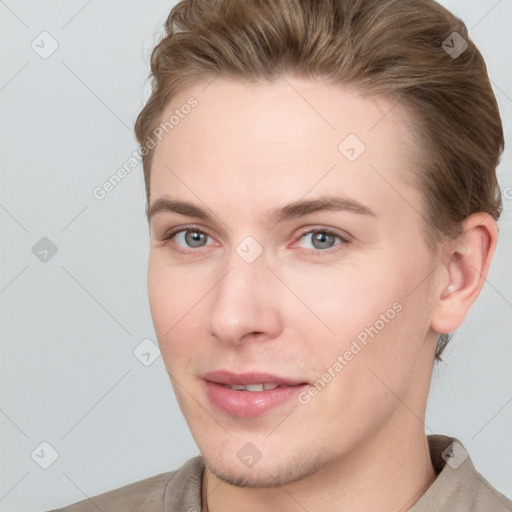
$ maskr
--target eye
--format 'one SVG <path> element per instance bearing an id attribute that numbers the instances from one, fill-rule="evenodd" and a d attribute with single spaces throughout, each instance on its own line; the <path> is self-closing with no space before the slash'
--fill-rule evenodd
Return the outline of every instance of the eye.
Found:
<path id="1" fill-rule="evenodd" d="M 302 234 L 299 243 L 303 248 L 324 251 L 332 248 L 335 246 L 348 241 L 335 232 L 325 229 L 319 229 L 317 230 L 313 230 Z"/>
<path id="2" fill-rule="evenodd" d="M 165 238 L 166 241 L 172 240 L 175 245 L 183 249 L 195 249 L 203 247 L 207 245 L 212 245 L 213 239 L 206 233 L 196 228 L 183 228 L 169 233 Z"/>

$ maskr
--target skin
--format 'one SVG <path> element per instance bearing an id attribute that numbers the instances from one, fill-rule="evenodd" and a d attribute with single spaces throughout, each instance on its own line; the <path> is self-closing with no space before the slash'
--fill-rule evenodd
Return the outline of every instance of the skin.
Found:
<path id="1" fill-rule="evenodd" d="M 398 103 L 385 97 L 365 97 L 353 89 L 318 81 L 289 78 L 266 83 L 250 84 L 218 78 L 209 85 L 198 84 L 175 96 L 163 119 L 194 95 L 199 105 L 156 146 L 151 174 L 151 205 L 163 197 L 186 201 L 209 211 L 210 221 L 163 210 L 151 218 L 151 245 L 148 276 L 148 289 L 152 316 L 159 344 L 181 409 L 207 465 L 208 510 L 367 510 L 394 511 L 410 509 L 435 478 L 425 435 L 424 418 L 437 335 L 458 328 L 480 291 L 496 245 L 496 224 L 486 213 L 466 218 L 460 239 L 431 248 L 425 238 L 422 194 L 406 178 L 417 171 L 414 142 L 408 130 L 408 112 Z M 233 417 L 216 409 L 206 396 L 201 376 L 208 371 L 226 369 L 236 373 L 262 371 L 315 383 L 351 345 L 355 338 L 397 302 L 401 310 L 305 405 L 294 399 L 256 418 Z M 276 223 L 265 218 L 267 212 L 293 202 L 333 195 L 356 201 L 373 211 L 374 215 L 343 211 L 321 211 Z M 264 251 L 252 264 L 243 260 L 235 250 L 245 236 L 253 236 Z M 355 134 L 367 147 L 352 163 L 337 148 L 347 134 Z M 166 232 L 190 226 L 207 234 L 205 246 L 189 246 L 183 232 L 165 242 Z M 237 452 L 249 441 L 263 454 L 251 469 L 240 463 Z M 319 236 L 327 228 L 335 233 L 327 247 L 315 243 L 311 230 Z"/>

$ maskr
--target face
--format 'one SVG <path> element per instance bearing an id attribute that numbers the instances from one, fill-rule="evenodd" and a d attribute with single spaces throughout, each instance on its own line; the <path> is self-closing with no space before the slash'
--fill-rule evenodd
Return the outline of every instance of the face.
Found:
<path id="1" fill-rule="evenodd" d="M 429 321 L 435 263 L 425 240 L 421 193 L 410 185 L 407 176 L 414 171 L 414 147 L 409 137 L 407 112 L 396 102 L 383 98 L 365 97 L 350 88 L 314 81 L 294 79 L 254 84 L 219 79 L 192 87 L 177 96 L 163 117 L 167 119 L 193 96 L 198 105 L 157 144 L 151 171 L 151 240 L 148 287 L 152 316 L 161 351 L 184 416 L 209 468 L 224 481 L 243 486 L 275 486 L 313 475 L 377 442 L 399 440 L 421 424 L 413 412 L 421 416 L 428 388 L 435 344 Z"/>

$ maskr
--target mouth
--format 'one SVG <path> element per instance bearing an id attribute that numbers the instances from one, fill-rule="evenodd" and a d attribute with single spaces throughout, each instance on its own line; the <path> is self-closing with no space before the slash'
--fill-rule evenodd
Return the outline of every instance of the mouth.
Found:
<path id="1" fill-rule="evenodd" d="M 236 374 L 222 370 L 206 373 L 203 377 L 206 394 L 212 405 L 221 412 L 230 416 L 249 418 L 260 416 L 278 407 L 282 406 L 307 387 L 310 384 L 302 380 L 263 373 L 253 372 L 241 374 Z"/>
<path id="2" fill-rule="evenodd" d="M 266 383 L 262 384 L 251 384 L 243 385 L 237 384 L 231 385 L 227 384 L 223 384 L 225 387 L 234 391 L 247 391 L 251 392 L 266 391 L 278 388 L 279 387 L 287 387 L 284 385 L 280 385 L 273 383 Z"/>

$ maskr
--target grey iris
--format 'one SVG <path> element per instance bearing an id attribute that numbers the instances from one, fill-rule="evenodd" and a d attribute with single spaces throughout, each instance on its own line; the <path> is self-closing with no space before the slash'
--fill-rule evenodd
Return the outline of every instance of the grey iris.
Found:
<path id="1" fill-rule="evenodd" d="M 312 234 L 312 242 L 313 246 L 317 249 L 327 249 L 333 246 L 335 241 L 335 237 L 329 234 L 321 232 L 317 232 Z"/>
<path id="2" fill-rule="evenodd" d="M 200 247 L 204 245 L 205 245 L 207 236 L 206 234 L 193 231 L 188 231 L 185 235 L 185 240 L 188 246 L 193 247 Z"/>

